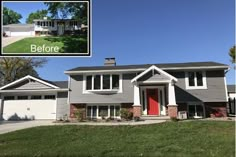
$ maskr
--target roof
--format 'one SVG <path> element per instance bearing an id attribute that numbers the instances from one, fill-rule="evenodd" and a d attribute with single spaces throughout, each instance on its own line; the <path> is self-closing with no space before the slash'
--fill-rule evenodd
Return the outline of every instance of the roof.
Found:
<path id="1" fill-rule="evenodd" d="M 227 85 L 227 89 L 229 93 L 236 93 L 235 89 L 236 85 Z"/>
<path id="2" fill-rule="evenodd" d="M 3 27 L 34 27 L 34 24 L 10 24 L 8 25 L 3 25 Z"/>
<path id="3" fill-rule="evenodd" d="M 132 65 L 128 65 L 110 66 L 97 66 L 83 67 L 79 67 L 68 70 L 64 73 L 76 71 L 81 71 L 98 70 L 117 70 L 134 69 L 144 69 L 148 68 L 153 65 L 154 65 L 159 68 L 167 70 L 176 69 L 194 68 L 196 68 L 200 69 L 203 67 L 209 68 L 210 67 L 216 67 L 226 69 L 228 69 L 228 65 L 220 63 L 214 62 L 187 62 L 185 63 L 171 63 L 153 64 L 146 64 Z"/>
<path id="4" fill-rule="evenodd" d="M 68 88 L 68 81 L 53 81 L 52 83 L 57 86 L 61 88 Z"/>

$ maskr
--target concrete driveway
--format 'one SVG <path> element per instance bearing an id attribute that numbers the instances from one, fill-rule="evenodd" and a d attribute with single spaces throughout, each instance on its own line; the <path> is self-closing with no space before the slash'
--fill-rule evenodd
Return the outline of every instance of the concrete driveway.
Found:
<path id="1" fill-rule="evenodd" d="M 29 128 L 33 127 L 40 126 L 55 125 L 56 124 L 51 121 L 53 120 L 36 120 L 32 121 L 0 121 L 0 134 L 4 134 L 5 133 L 14 131 L 22 129 Z"/>
<path id="2" fill-rule="evenodd" d="M 17 41 L 23 39 L 27 37 L 30 37 L 28 36 L 18 36 L 14 37 L 3 37 L 2 40 L 2 47 L 4 47 Z"/>

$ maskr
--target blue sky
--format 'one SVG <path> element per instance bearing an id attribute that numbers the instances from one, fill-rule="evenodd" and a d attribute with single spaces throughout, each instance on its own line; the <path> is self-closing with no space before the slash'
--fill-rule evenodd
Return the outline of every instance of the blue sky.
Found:
<path id="1" fill-rule="evenodd" d="M 235 79 L 235 73 L 228 54 L 229 48 L 233 46 L 235 42 L 235 15 L 234 11 L 235 7 L 234 0 L 168 0 L 102 0 L 93 0 L 92 9 L 92 57 L 87 58 L 67 57 L 59 58 L 53 57 L 49 57 L 49 63 L 42 68 L 36 69 L 42 78 L 50 80 L 67 80 L 67 76 L 63 74 L 63 71 L 79 66 L 103 65 L 104 57 L 115 57 L 118 65 L 131 64 L 161 63 L 207 61 L 213 61 L 227 64 L 231 66 L 231 70 L 227 74 L 227 82 L 233 84 Z M 40 3 L 34 4 L 27 2 L 28 4 L 17 6 L 20 4 L 5 4 L 9 7 L 22 14 L 25 18 L 29 13 L 45 7 Z"/>

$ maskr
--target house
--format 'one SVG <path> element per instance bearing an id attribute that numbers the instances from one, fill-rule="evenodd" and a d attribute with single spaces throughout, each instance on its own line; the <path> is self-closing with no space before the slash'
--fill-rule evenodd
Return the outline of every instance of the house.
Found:
<path id="1" fill-rule="evenodd" d="M 63 115 L 67 115 L 71 118 L 75 117 L 75 111 L 78 109 L 85 109 L 87 118 L 101 118 L 101 113 L 107 117 L 120 118 L 120 109 L 126 109 L 133 112 L 134 117 L 149 116 L 162 116 L 177 117 L 180 112 L 185 112 L 189 118 L 201 118 L 208 117 L 212 115 L 219 116 L 227 116 L 226 105 L 227 107 L 227 88 L 226 84 L 225 73 L 228 69 L 228 65 L 214 62 L 199 62 L 179 63 L 157 64 L 129 65 L 116 65 L 115 58 L 106 58 L 103 66 L 79 67 L 64 71 L 68 76 L 68 85 L 62 87 L 55 82 L 51 82 L 28 76 L 4 86 L 0 88 L 1 100 L 1 108 L 4 120 L 15 113 L 24 116 L 25 112 L 31 112 L 31 107 L 40 106 L 36 112 L 31 114 L 38 114 L 42 117 L 35 116 L 35 119 L 53 119 L 62 117 Z M 52 101 L 48 102 L 50 95 L 54 95 Z M 24 101 L 28 102 L 32 105 L 29 108 Z M 24 112 L 20 110 L 24 108 Z"/>
<path id="2" fill-rule="evenodd" d="M 176 117 L 179 111 L 187 111 L 188 117 L 191 118 L 196 118 L 207 117 L 211 114 L 215 114 L 218 116 L 227 116 L 226 108 L 227 102 L 225 71 L 228 71 L 228 66 L 224 64 L 213 62 L 172 63 L 168 64 L 156 64 L 134 65 L 125 65 L 117 66 L 114 58 L 106 58 L 104 66 L 86 67 L 78 67 L 64 72 L 69 76 L 69 81 L 68 88 L 70 89 L 68 95 L 68 100 L 70 107 L 70 114 L 72 118 L 74 116 L 73 111 L 79 108 L 84 108 L 86 111 L 87 117 L 94 118 L 101 118 L 101 112 L 105 112 L 107 117 L 119 117 L 118 112 L 122 107 L 133 111 L 134 117 L 139 117 L 143 115 L 152 116 L 165 116 Z"/>
<path id="3" fill-rule="evenodd" d="M 82 32 L 87 30 L 87 26 L 84 26 L 86 25 L 80 23 L 78 20 L 68 19 L 53 19 L 49 20 L 45 18 L 46 19 L 35 19 L 33 24 L 13 24 L 5 25 L 3 26 L 3 30 L 6 34 L 8 36 L 34 36 L 51 34 L 55 35 L 74 34 L 78 33 L 78 31 L 82 31 Z"/>
<path id="4" fill-rule="evenodd" d="M 235 108 L 236 90 L 235 92 L 236 86 L 234 85 L 227 85 L 228 97 L 229 104 L 228 102 L 229 106 L 229 111 L 228 111 L 230 115 L 235 115 L 235 112 L 236 108 Z"/>

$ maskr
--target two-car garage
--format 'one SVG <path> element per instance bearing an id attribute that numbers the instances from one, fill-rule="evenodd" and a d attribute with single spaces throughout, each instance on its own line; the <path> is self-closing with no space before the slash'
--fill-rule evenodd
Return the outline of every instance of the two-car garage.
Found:
<path id="1" fill-rule="evenodd" d="M 29 75 L 6 85 L 0 88 L 0 119 L 7 120 L 44 120 L 48 119 L 51 120 L 62 119 L 64 116 L 69 115 L 69 105 L 67 104 L 68 90 L 68 81 L 55 81 L 53 82 L 33 77 Z"/>
<path id="2" fill-rule="evenodd" d="M 8 120 L 26 120 L 31 119 L 29 120 L 40 119 L 56 119 L 56 102 L 55 95 L 51 95 L 51 99 L 48 95 L 44 96 L 34 95 L 32 96 L 5 96 L 3 102 L 3 110 L 2 115 L 3 119 Z"/>

